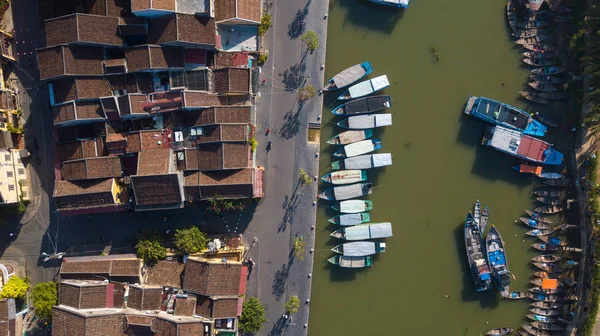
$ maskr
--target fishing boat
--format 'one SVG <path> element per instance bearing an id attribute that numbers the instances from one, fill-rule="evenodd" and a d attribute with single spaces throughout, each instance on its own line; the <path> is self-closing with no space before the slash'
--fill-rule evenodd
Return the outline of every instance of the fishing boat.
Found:
<path id="1" fill-rule="evenodd" d="M 330 250 L 334 252 L 345 256 L 360 257 L 372 255 L 385 252 L 386 248 L 386 243 L 382 242 L 357 241 L 359 242 L 351 242 L 338 245 Z"/>
<path id="2" fill-rule="evenodd" d="M 465 114 L 471 115 L 488 123 L 501 126 L 525 133 L 526 134 L 536 136 L 543 136 L 548 128 L 534 119 L 525 111 L 515 107 L 489 98 L 483 97 L 470 96 L 464 110 Z"/>
<path id="3" fill-rule="evenodd" d="M 558 250 L 558 246 L 552 245 L 553 244 L 540 243 L 536 243 L 531 245 L 534 249 L 541 250 L 539 251 L 553 252 Z M 542 237 L 537 237 L 540 238 Z"/>
<path id="4" fill-rule="evenodd" d="M 490 270 L 485 258 L 482 239 L 483 240 L 479 225 L 476 221 L 473 215 L 469 212 L 464 224 L 464 235 L 466 251 L 469 266 L 475 286 L 477 291 L 483 291 L 491 289 L 492 285 Z"/>
<path id="5" fill-rule="evenodd" d="M 370 222 L 370 214 L 365 212 L 361 213 L 343 214 L 332 217 L 327 221 L 330 223 L 343 226 L 350 226 L 357 225 Z"/>
<path id="6" fill-rule="evenodd" d="M 514 292 L 510 292 L 505 298 L 510 299 L 522 299 L 527 297 L 527 293 L 523 292 L 519 292 L 515 291 Z"/>
<path id="7" fill-rule="evenodd" d="M 558 273 L 562 271 L 562 268 L 558 265 L 554 263 L 541 263 L 533 262 L 532 265 L 546 272 L 554 273 Z"/>
<path id="8" fill-rule="evenodd" d="M 531 261 L 536 262 L 555 262 L 560 260 L 561 258 L 560 256 L 552 254 L 547 254 L 543 255 L 539 255 L 531 258 Z"/>
<path id="9" fill-rule="evenodd" d="M 526 64 L 533 66 L 540 67 L 545 67 L 550 66 L 554 64 L 554 61 L 550 59 L 537 59 L 523 58 L 522 61 Z"/>
<path id="10" fill-rule="evenodd" d="M 343 116 L 355 115 L 373 113 L 383 110 L 392 106 L 391 98 L 388 94 L 388 96 L 374 96 L 361 98 L 347 102 L 338 106 L 332 110 L 332 114 Z"/>
<path id="11" fill-rule="evenodd" d="M 544 289 L 540 287 L 534 287 L 529 289 L 529 292 L 533 293 L 546 294 L 555 294 L 562 293 L 563 290 L 559 288 L 553 289 Z"/>
<path id="12" fill-rule="evenodd" d="M 526 314 L 526 317 L 534 321 L 536 321 L 544 323 L 553 323 L 558 321 L 556 317 L 547 316 L 534 314 Z"/>
<path id="13" fill-rule="evenodd" d="M 515 32 L 517 28 L 516 4 L 516 0 L 508 0 L 506 8 L 507 18 L 509 25 L 512 31 Z"/>
<path id="14" fill-rule="evenodd" d="M 537 113 L 533 116 L 537 119 L 543 124 L 549 127 L 554 128 L 558 128 L 559 126 L 551 120 L 542 116 Z"/>
<path id="15" fill-rule="evenodd" d="M 539 213 L 548 214 L 554 214 L 563 211 L 563 207 L 552 205 L 550 206 L 543 206 L 535 208 L 535 211 Z"/>
<path id="16" fill-rule="evenodd" d="M 560 199 L 556 198 L 544 197 L 537 197 L 536 199 L 538 202 L 550 205 L 560 205 L 561 203 Z"/>
<path id="17" fill-rule="evenodd" d="M 562 302 L 564 301 L 562 297 L 557 295 L 551 294 L 550 294 L 529 293 L 528 294 L 528 298 L 529 298 L 535 301 L 550 302 L 554 303 L 555 302 Z"/>
<path id="18" fill-rule="evenodd" d="M 547 67 L 538 68 L 531 70 L 531 73 L 539 75 L 549 76 L 550 75 L 555 75 L 563 73 L 566 69 L 562 67 L 552 66 Z"/>
<path id="19" fill-rule="evenodd" d="M 559 76 L 551 76 L 537 75 L 533 74 L 529 76 L 529 79 L 536 81 L 543 82 L 541 83 L 557 84 L 561 84 L 565 82 L 565 80 Z"/>
<path id="20" fill-rule="evenodd" d="M 558 303 L 554 303 L 548 302 L 539 301 L 535 302 L 532 302 L 530 306 L 534 308 L 553 309 L 558 309 L 562 306 Z"/>
<path id="21" fill-rule="evenodd" d="M 510 277 L 506 256 L 504 248 L 504 243 L 500 234 L 496 227 L 493 224 L 486 238 L 486 246 L 488 261 L 492 270 L 492 274 L 499 290 L 503 296 L 507 296 L 509 291 Z"/>
<path id="22" fill-rule="evenodd" d="M 474 219 L 476 224 L 478 225 L 480 224 L 481 216 L 481 206 L 480 201 L 481 200 L 477 199 L 474 205 L 473 214 Z"/>
<path id="23" fill-rule="evenodd" d="M 363 130 L 351 130 L 343 132 L 333 137 L 327 141 L 328 144 L 335 145 L 344 145 L 356 142 L 367 139 L 370 139 L 373 135 L 373 130 L 369 129 Z"/>
<path id="24" fill-rule="evenodd" d="M 539 91 L 544 92 L 554 92 L 558 89 L 551 84 L 535 81 L 533 82 L 529 82 L 528 85 L 532 88 Z"/>
<path id="25" fill-rule="evenodd" d="M 369 114 L 365 115 L 352 116 L 337 123 L 337 125 L 343 128 L 350 129 L 370 129 L 392 125 L 392 114 Z"/>
<path id="26" fill-rule="evenodd" d="M 547 27 L 551 24 L 551 20 L 534 20 L 532 21 L 526 20 L 524 21 L 520 21 L 517 23 L 517 27 L 525 29 L 530 29 Z"/>
<path id="27" fill-rule="evenodd" d="M 547 100 L 560 100 L 568 98 L 568 96 L 566 93 L 562 92 L 541 92 L 537 94 L 540 97 Z"/>
<path id="28" fill-rule="evenodd" d="M 538 237 L 539 239 L 548 244 L 561 247 L 566 246 L 567 246 L 567 243 L 559 238 L 555 237 L 547 237 L 541 236 L 543 237 Z"/>
<path id="29" fill-rule="evenodd" d="M 360 183 L 335 187 L 327 189 L 324 191 L 318 194 L 319 198 L 327 200 L 346 200 L 364 196 L 368 195 L 372 193 L 372 184 L 367 182 L 365 183 Z"/>
<path id="30" fill-rule="evenodd" d="M 392 165 L 392 158 L 390 153 L 386 153 L 382 154 L 371 154 L 363 155 L 332 162 L 331 166 L 333 170 L 348 169 L 366 169 L 383 167 Z"/>
<path id="31" fill-rule="evenodd" d="M 481 214 L 480 227 L 482 235 L 484 233 L 489 221 L 489 209 L 487 206 L 482 210 Z"/>
<path id="32" fill-rule="evenodd" d="M 561 175 L 557 173 L 553 173 L 545 172 L 541 166 L 536 166 L 525 164 L 519 164 L 521 165 L 513 166 L 513 169 L 521 173 L 526 173 L 533 174 L 539 177 L 544 178 L 548 178 L 553 179 L 562 177 Z"/>
<path id="33" fill-rule="evenodd" d="M 323 88 L 323 91 L 331 91 L 343 88 L 356 82 L 357 81 L 373 72 L 371 65 L 369 61 L 354 65 L 348 68 L 337 74 L 328 81 Z"/>
<path id="34" fill-rule="evenodd" d="M 482 143 L 499 151 L 531 162 L 549 165 L 561 165 L 564 157 L 564 155 L 554 149 L 552 145 L 540 139 L 501 126 L 487 127 Z"/>
<path id="35" fill-rule="evenodd" d="M 551 323 L 549 324 L 536 321 L 534 322 L 529 323 L 535 328 L 543 330 L 548 330 L 552 331 L 565 330 L 566 328 L 567 327 L 560 325 Z"/>
<path id="36" fill-rule="evenodd" d="M 530 334 L 525 330 L 521 328 L 521 329 L 516 330 L 516 335 L 521 336 L 530 336 Z"/>
<path id="37" fill-rule="evenodd" d="M 378 239 L 383 238 L 387 238 L 392 236 L 392 228 L 391 223 L 374 223 L 370 224 L 365 224 L 341 228 L 331 233 L 330 236 L 341 239 L 352 241 L 357 240 Z"/>
<path id="38" fill-rule="evenodd" d="M 523 49 L 524 48 L 531 51 L 553 51 L 557 49 L 553 46 L 548 44 L 535 43 L 537 44 L 527 44 L 523 45 Z"/>
<path id="39" fill-rule="evenodd" d="M 528 232 L 527 230 L 526 235 L 531 236 L 539 236 L 548 235 L 555 231 L 551 229 L 534 229 L 529 231 Z"/>
<path id="40" fill-rule="evenodd" d="M 566 268 L 568 269 L 579 265 L 579 262 L 575 261 L 576 260 L 568 259 L 570 260 L 566 260 L 565 267 Z"/>
<path id="41" fill-rule="evenodd" d="M 525 324 L 524 324 L 522 325 L 521 325 L 523 329 L 527 331 L 528 335 L 539 336 L 551 336 L 551 334 L 547 332 L 542 330 L 538 330 L 529 325 Z"/>
<path id="42" fill-rule="evenodd" d="M 551 228 L 550 225 L 547 224 L 528 217 L 520 217 L 521 222 L 522 222 L 528 226 L 538 229 L 547 229 Z"/>
<path id="43" fill-rule="evenodd" d="M 513 330 L 512 328 L 506 327 L 499 327 L 501 328 L 496 328 L 491 330 L 486 333 L 486 335 L 495 336 L 506 335 L 510 334 Z"/>
<path id="44" fill-rule="evenodd" d="M 375 78 L 358 83 L 352 86 L 345 92 L 338 97 L 338 100 L 347 100 L 359 98 L 366 96 L 381 90 L 389 86 L 390 84 L 386 75 L 382 75 Z"/>
<path id="45" fill-rule="evenodd" d="M 530 101 L 541 104 L 548 104 L 549 102 L 547 99 L 543 98 L 537 93 L 535 93 L 527 91 L 520 91 L 520 94 L 525 98 Z"/>
<path id="46" fill-rule="evenodd" d="M 346 145 L 336 151 L 333 155 L 340 158 L 347 158 L 365 154 L 375 151 L 382 148 L 382 145 L 380 139 L 368 139 L 370 140 L 365 140 Z"/>
<path id="47" fill-rule="evenodd" d="M 525 57 L 533 59 L 544 59 L 551 58 L 555 57 L 555 52 L 551 51 L 546 52 L 542 51 L 528 51 L 521 54 Z"/>
<path id="48" fill-rule="evenodd" d="M 539 176 L 542 178 L 550 180 L 560 179 L 563 177 L 562 174 L 554 172 L 544 172 Z"/>
<path id="49" fill-rule="evenodd" d="M 361 257 L 357 257 L 343 256 L 337 255 L 329 258 L 327 261 L 332 264 L 345 268 L 362 268 L 372 266 L 372 258 L 369 256 Z"/>
<path id="50" fill-rule="evenodd" d="M 555 273 L 542 271 L 538 271 L 533 273 L 533 277 L 537 278 L 537 280 L 540 280 L 553 278 L 557 278 L 562 274 L 558 273 Z"/>
<path id="51" fill-rule="evenodd" d="M 571 180 L 567 178 L 562 178 L 564 179 L 557 179 L 544 181 L 543 183 L 548 186 L 552 186 L 563 187 L 570 186 L 571 184 Z"/>
<path id="52" fill-rule="evenodd" d="M 367 177 L 367 172 L 363 170 L 340 170 L 336 171 L 326 174 L 320 179 L 325 182 L 337 185 L 346 184 L 351 184 L 366 181 Z"/>
<path id="53" fill-rule="evenodd" d="M 536 220 L 544 223 L 551 224 L 554 222 L 547 217 L 535 212 L 536 211 L 529 210 L 525 210 L 526 213 L 531 217 Z"/>
<path id="54" fill-rule="evenodd" d="M 555 190 L 537 190 L 533 191 L 534 194 L 541 197 L 561 197 L 565 196 L 565 191 Z"/>
<path id="55" fill-rule="evenodd" d="M 358 213 L 372 210 L 373 206 L 373 202 L 369 200 L 347 200 L 343 201 L 333 204 L 331 208 L 342 213 Z"/>
<path id="56" fill-rule="evenodd" d="M 538 35 L 539 31 L 538 29 L 522 29 L 524 30 L 519 30 L 515 31 L 512 35 L 518 38 L 525 38 L 532 37 Z"/>
<path id="57" fill-rule="evenodd" d="M 527 38 L 521 38 L 515 41 L 516 44 L 521 45 L 539 43 L 549 39 L 549 36 L 545 35 L 540 35 L 536 36 Z"/>
<path id="58" fill-rule="evenodd" d="M 399 8 L 404 8 L 404 9 L 408 8 L 409 4 L 409 0 L 369 0 L 369 2 L 382 5 L 394 7 Z"/>
<path id="59" fill-rule="evenodd" d="M 559 315 L 560 312 L 558 310 L 552 309 L 536 308 L 532 308 L 528 310 L 530 311 L 530 312 L 537 315 L 548 316 L 555 316 Z"/>

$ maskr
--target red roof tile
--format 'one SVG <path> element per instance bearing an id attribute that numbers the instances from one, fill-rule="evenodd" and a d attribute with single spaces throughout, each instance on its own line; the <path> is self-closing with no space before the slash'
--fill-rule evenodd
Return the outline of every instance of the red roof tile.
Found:
<path id="1" fill-rule="evenodd" d="M 175 173 L 173 174 L 146 176 L 132 176 L 131 179 L 135 197 L 135 201 L 137 205 L 145 206 L 162 205 L 177 205 L 184 201 L 182 194 L 182 187 L 179 174 Z"/>
<path id="2" fill-rule="evenodd" d="M 195 293 L 208 296 L 229 295 L 239 295 L 239 289 L 240 279 L 242 264 L 209 263 L 187 258 L 183 284 L 184 289 Z"/>

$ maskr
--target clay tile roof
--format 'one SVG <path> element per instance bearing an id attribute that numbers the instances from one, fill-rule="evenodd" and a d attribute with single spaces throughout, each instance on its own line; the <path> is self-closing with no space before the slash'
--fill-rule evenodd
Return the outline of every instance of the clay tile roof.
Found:
<path id="1" fill-rule="evenodd" d="M 259 23 L 261 19 L 261 8 L 262 0 L 237 0 L 237 17 Z"/>
<path id="2" fill-rule="evenodd" d="M 253 184 L 244 184 L 242 185 L 222 185 L 200 186 L 200 195 L 202 199 L 213 198 L 215 194 L 225 198 L 248 198 L 253 196 Z"/>
<path id="3" fill-rule="evenodd" d="M 116 259 L 112 261 L 112 266 L 110 274 L 112 276 L 139 276 L 141 267 L 142 265 L 141 260 L 137 259 Z"/>
<path id="4" fill-rule="evenodd" d="M 187 299 L 183 298 L 178 298 L 175 302 L 175 306 L 174 315 L 185 316 L 193 316 L 195 312 L 196 304 L 196 298 L 192 297 L 188 297 Z"/>
<path id="5" fill-rule="evenodd" d="M 185 171 L 184 174 L 184 185 L 187 186 L 199 186 L 200 184 L 200 172 L 198 171 Z"/>
<path id="6" fill-rule="evenodd" d="M 209 185 L 225 185 L 248 184 L 252 184 L 253 170 L 251 169 L 239 169 L 241 170 L 231 169 L 233 170 L 209 171 L 200 172 L 199 184 L 202 186 Z M 187 184 L 187 178 L 186 180 L 186 186 Z"/>
<path id="7" fill-rule="evenodd" d="M 188 258 L 186 264 L 184 275 L 183 287 L 184 289 L 198 294 L 210 296 L 227 295 L 238 295 L 240 290 L 240 283 L 242 271 L 242 264 L 208 263 Z"/>
<path id="8" fill-rule="evenodd" d="M 85 160 L 80 160 L 76 161 L 67 161 L 62 164 L 61 173 L 61 177 L 65 180 L 78 180 L 87 179 L 86 165 Z"/>
<path id="9" fill-rule="evenodd" d="M 113 95 L 107 81 L 103 78 L 87 78 L 66 78 L 53 81 L 52 83 L 54 94 L 55 104 L 59 104 L 65 102 L 73 100 L 78 100 L 91 99 Z"/>
<path id="10" fill-rule="evenodd" d="M 123 334 L 124 319 L 122 314 L 114 314 L 104 316 L 91 316 L 86 319 L 86 336 L 122 336 Z"/>
<path id="11" fill-rule="evenodd" d="M 64 282 L 60 284 L 59 299 L 59 304 L 65 305 L 80 309 L 102 308 L 106 307 L 107 283 L 96 283 L 88 284 L 84 281 L 81 281 L 79 285 Z"/>
<path id="12" fill-rule="evenodd" d="M 109 274 L 111 269 L 112 260 L 104 260 L 82 261 L 69 261 L 65 259 L 62 263 L 60 270 L 60 274 L 80 273 L 101 274 Z"/>
<path id="13" fill-rule="evenodd" d="M 243 144 L 237 143 L 223 143 L 224 159 L 223 167 L 227 169 L 230 168 L 244 168 L 249 166 L 249 152 L 250 148 L 248 144 L 244 143 Z"/>
<path id="14" fill-rule="evenodd" d="M 221 97 L 214 94 L 204 92 L 192 91 L 184 90 L 184 107 L 190 108 L 193 107 L 208 107 L 215 106 L 226 105 L 227 101 L 227 97 Z"/>
<path id="15" fill-rule="evenodd" d="M 82 146 L 81 142 L 77 141 L 75 142 L 63 143 L 55 145 L 55 157 L 57 162 L 59 162 L 71 160 L 75 160 L 83 158 Z"/>
<path id="16" fill-rule="evenodd" d="M 181 288 L 181 277 L 185 266 L 186 265 L 177 261 L 173 261 L 161 260 L 152 266 L 148 267 L 147 271 L 147 275 L 146 284 L 150 285 L 161 286 L 168 286 L 172 287 Z"/>
<path id="17" fill-rule="evenodd" d="M 119 157 L 111 156 L 107 157 L 88 158 L 76 161 L 67 161 L 63 162 L 61 173 L 62 178 L 66 180 L 99 179 L 98 178 L 121 177 L 121 162 Z"/>
<path id="18" fill-rule="evenodd" d="M 213 70 L 214 91 L 220 93 L 246 93 L 250 92 L 250 68 L 223 68 Z"/>
<path id="19" fill-rule="evenodd" d="M 172 154 L 171 150 L 167 148 L 161 149 L 146 149 L 140 152 L 138 159 L 138 175 L 150 175 L 165 174 L 169 173 L 169 168 L 172 161 Z"/>
<path id="20" fill-rule="evenodd" d="M 177 325 L 175 322 L 166 320 L 161 318 L 156 318 L 158 319 L 155 319 L 152 327 L 152 331 L 154 331 L 155 335 L 174 336 L 178 336 Z M 195 334 L 189 334 L 191 336 Z M 183 335 L 189 335 L 185 334 Z"/>
<path id="21" fill-rule="evenodd" d="M 143 70 L 156 69 L 185 68 L 184 52 L 183 48 L 175 47 L 151 45 L 144 45 L 129 48 L 125 50 L 125 56 L 127 59 L 128 68 L 130 72 Z"/>
<path id="22" fill-rule="evenodd" d="M 235 18 L 236 16 L 236 0 L 215 0 L 215 18 L 217 22 L 220 21 Z"/>
<path id="23" fill-rule="evenodd" d="M 197 300 L 196 308 L 195 311 L 196 315 L 198 315 L 207 318 L 211 318 L 212 316 L 212 312 L 213 300 L 208 297 L 200 295 L 198 295 Z"/>
<path id="24" fill-rule="evenodd" d="M 144 206 L 161 205 L 172 205 L 179 204 L 184 201 L 182 194 L 182 182 L 178 173 L 147 176 L 132 176 L 131 181 L 134 192 L 136 204 Z"/>
<path id="25" fill-rule="evenodd" d="M 71 209 L 88 208 L 96 207 L 106 205 L 113 205 L 117 203 L 112 193 L 112 189 L 114 182 L 114 178 L 101 180 L 67 181 L 55 181 L 54 198 L 59 210 Z"/>
<path id="26" fill-rule="evenodd" d="M 224 159 L 223 160 L 224 153 L 223 144 L 219 143 L 213 144 L 204 144 L 198 147 L 197 151 L 196 149 L 198 160 L 198 170 L 210 170 L 223 169 L 223 165 Z M 190 162 L 189 167 L 194 167 Z M 186 157 L 186 164 L 188 160 L 189 161 Z M 186 155 L 188 152 L 186 149 Z"/>
<path id="27" fill-rule="evenodd" d="M 162 293 L 162 288 L 148 288 L 136 286 L 130 286 L 129 292 L 128 303 L 128 307 L 139 310 L 160 310 L 161 297 Z"/>
<path id="28" fill-rule="evenodd" d="M 46 79 L 58 76 L 67 75 L 103 75 L 102 61 L 104 60 L 104 47 L 80 46 L 69 46 L 61 45 L 59 46 L 45 48 L 37 50 L 37 54 L 40 71 L 40 75 L 41 79 Z"/>
<path id="29" fill-rule="evenodd" d="M 103 145 L 101 137 L 96 139 L 87 139 L 82 141 L 81 144 L 83 151 L 83 158 L 91 158 L 101 156 L 103 153 Z"/>
<path id="30" fill-rule="evenodd" d="M 52 318 L 52 336 L 57 336 L 86 335 L 86 318 L 56 305 L 53 309 Z"/>
<path id="31" fill-rule="evenodd" d="M 238 298 L 228 298 L 224 299 L 219 299 L 214 301 L 213 303 L 212 318 L 234 318 L 238 316 Z"/>
<path id="32" fill-rule="evenodd" d="M 244 124 L 240 125 L 230 125 L 224 124 L 220 125 L 221 135 L 221 141 L 248 141 L 248 126 Z"/>
<path id="33" fill-rule="evenodd" d="M 89 101 L 85 102 L 71 102 L 57 106 L 52 107 L 54 118 L 54 123 L 60 123 L 77 120 L 94 120 L 92 119 L 101 120 L 105 119 L 105 116 L 99 101 Z"/>
<path id="34" fill-rule="evenodd" d="M 204 326 L 204 324 L 200 321 L 194 321 L 192 322 L 179 323 L 178 326 L 178 335 L 199 335 L 203 334 Z"/>
<path id="35" fill-rule="evenodd" d="M 129 133 L 126 135 L 127 141 L 127 147 L 126 151 L 127 153 L 131 153 L 140 152 L 141 150 L 141 139 L 140 132 L 132 132 L 134 133 Z"/>
<path id="36" fill-rule="evenodd" d="M 66 44 L 75 42 L 88 43 L 103 45 L 122 46 L 123 42 L 118 35 L 118 30 L 119 18 L 77 13 L 59 18 L 45 21 L 46 43 L 49 47 L 60 44 Z"/>

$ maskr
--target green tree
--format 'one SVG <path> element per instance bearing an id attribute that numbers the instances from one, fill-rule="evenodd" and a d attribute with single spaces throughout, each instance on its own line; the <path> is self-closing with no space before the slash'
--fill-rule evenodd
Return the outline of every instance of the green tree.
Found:
<path id="1" fill-rule="evenodd" d="M 299 171 L 299 178 L 303 186 L 304 185 L 310 185 L 312 181 L 311 177 L 308 174 L 303 168 L 300 168 Z"/>
<path id="2" fill-rule="evenodd" d="M 286 302 L 285 309 L 290 313 L 295 313 L 299 310 L 300 302 L 298 296 L 293 296 Z"/>
<path id="3" fill-rule="evenodd" d="M 45 282 L 36 284 L 34 287 L 33 290 L 33 301 L 37 317 L 43 320 L 50 320 L 52 315 L 52 307 L 57 304 L 57 286 L 55 282 Z"/>
<path id="4" fill-rule="evenodd" d="M 263 16 L 261 18 L 261 22 L 258 28 L 258 33 L 260 36 L 264 36 L 269 28 L 273 25 L 271 21 L 272 17 L 269 13 L 263 12 Z"/>
<path id="5" fill-rule="evenodd" d="M 241 316 L 239 320 L 239 329 L 240 329 L 247 333 L 255 333 L 261 330 L 264 324 L 268 321 L 266 317 L 266 311 L 264 306 L 257 298 L 253 297 L 249 297 L 243 302 L 242 312 Z"/>
<path id="6" fill-rule="evenodd" d="M 16 276 L 12 276 L 4 286 L 0 294 L 0 298 L 14 298 L 19 299 L 24 297 L 29 287 L 29 285 L 27 281 Z"/>
<path id="7" fill-rule="evenodd" d="M 258 56 L 258 57 L 257 61 L 258 65 L 262 65 L 267 62 L 268 56 L 268 52 L 266 51 L 261 51 Z"/>
<path id="8" fill-rule="evenodd" d="M 319 38 L 315 31 L 310 30 L 301 35 L 301 39 L 306 45 L 308 49 L 308 50 L 313 51 L 319 48 Z"/>
<path id="9" fill-rule="evenodd" d="M 253 137 L 254 138 L 251 138 L 249 142 L 251 151 L 254 152 L 256 149 L 258 145 L 258 144 L 257 140 Z"/>
<path id="10" fill-rule="evenodd" d="M 156 232 L 147 230 L 147 231 L 142 232 L 138 238 L 138 242 L 136 246 L 137 255 L 146 262 L 154 262 L 158 260 L 166 257 L 166 248 L 162 244 L 162 240 L 160 236 Z"/>
<path id="11" fill-rule="evenodd" d="M 174 242 L 178 250 L 185 254 L 197 253 L 204 249 L 206 246 L 208 239 L 205 233 L 201 232 L 197 227 L 194 226 L 189 228 L 180 230 L 176 230 Z"/>
<path id="12" fill-rule="evenodd" d="M 308 85 L 308 86 L 301 88 L 298 92 L 298 99 L 302 102 L 309 100 L 317 94 L 316 90 L 312 85 Z"/>
<path id="13" fill-rule="evenodd" d="M 293 251 L 293 255 L 301 261 L 304 259 L 305 247 L 304 237 L 302 236 L 298 236 L 294 238 Z"/>

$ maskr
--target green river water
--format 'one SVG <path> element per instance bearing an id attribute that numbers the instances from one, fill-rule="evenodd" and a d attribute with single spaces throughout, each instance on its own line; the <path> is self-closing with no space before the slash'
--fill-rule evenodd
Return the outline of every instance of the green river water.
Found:
<path id="1" fill-rule="evenodd" d="M 512 291 L 526 291 L 532 270 L 527 262 L 536 253 L 528 247 L 535 240 L 524 236 L 527 229 L 514 221 L 532 206 L 531 190 L 535 181 L 510 169 L 518 160 L 480 145 L 485 123 L 462 114 L 468 95 L 482 95 L 524 108 L 528 107 L 517 95 L 527 81 L 528 69 L 521 64 L 521 51 L 511 42 L 505 17 L 505 1 L 477 1 L 413 0 L 404 14 L 355 0 L 332 0 L 330 6 L 327 48 L 326 79 L 353 64 L 368 60 L 374 67 L 373 77 L 386 73 L 392 85 L 383 92 L 393 97 L 393 126 L 377 131 L 376 136 L 382 138 L 383 148 L 379 153 L 392 152 L 393 166 L 369 172 L 369 178 L 377 187 L 369 198 L 374 201 L 373 222 L 391 221 L 395 235 L 388 240 L 387 252 L 375 257 L 373 267 L 360 270 L 338 269 L 325 261 L 332 254 L 329 249 L 341 242 L 328 236 L 336 228 L 325 220 L 336 214 L 321 202 L 317 217 L 317 236 L 310 319 L 310 335 L 480 335 L 495 327 L 506 326 L 517 328 L 524 321 L 529 301 L 502 300 L 496 290 L 482 293 L 475 292 L 466 261 L 462 227 L 466 215 L 477 197 L 490 209 L 490 222 L 498 227 L 506 244 L 509 267 L 516 278 L 511 285 Z M 340 121 L 329 112 L 336 105 L 332 93 L 325 98 L 321 139 L 322 150 L 320 176 L 327 172 L 334 148 L 326 144 L 326 140 L 342 130 L 329 121 Z M 432 45 L 442 54 L 440 62 L 433 62 Z"/>

